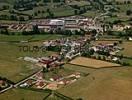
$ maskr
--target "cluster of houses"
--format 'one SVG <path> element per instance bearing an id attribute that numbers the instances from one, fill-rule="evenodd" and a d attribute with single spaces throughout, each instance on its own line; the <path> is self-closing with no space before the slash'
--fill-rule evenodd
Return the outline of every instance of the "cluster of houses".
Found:
<path id="1" fill-rule="evenodd" d="M 4 80 L 0 79 L 0 91 L 8 87 L 10 85 Z"/>
<path id="2" fill-rule="evenodd" d="M 103 31 L 102 27 L 100 26 L 102 25 L 96 24 L 95 24 L 94 20 L 91 18 L 86 17 L 82 16 L 69 16 L 71 17 L 67 17 L 52 19 L 39 19 L 33 20 L 29 22 L 23 23 L 0 23 L 2 25 L 3 25 L 7 26 L 10 31 L 29 31 L 33 30 L 33 26 L 36 26 L 37 25 L 39 30 L 42 31 L 46 32 L 53 31 L 53 32 L 57 30 L 61 30 L 65 31 L 66 30 L 70 30 L 71 32 L 80 31 L 81 29 L 87 31 L 95 29 L 95 30 L 99 31 Z"/>
<path id="3" fill-rule="evenodd" d="M 41 67 L 47 71 L 49 71 L 62 66 L 64 63 L 61 59 L 60 55 L 55 54 L 53 55 L 52 55 L 48 57 L 40 57 L 36 58 L 30 57 L 24 57 L 24 60 L 29 62 L 36 63 L 34 64 L 38 66 Z"/>
<path id="4" fill-rule="evenodd" d="M 124 31 L 124 29 L 127 29 L 132 28 L 132 25 L 128 25 L 120 24 L 115 24 L 117 25 L 113 25 L 113 31 Z"/>
<path id="5" fill-rule="evenodd" d="M 60 47 L 60 51 L 59 51 L 62 58 L 67 58 L 71 60 L 72 59 L 77 56 L 81 55 L 81 52 L 83 47 L 87 42 L 88 39 L 85 37 L 80 37 L 75 39 L 65 38 L 56 40 L 52 40 L 44 42 L 43 43 L 44 47 L 47 48 L 53 48 Z"/>
<path id="6" fill-rule="evenodd" d="M 82 29 L 86 31 L 90 30 L 95 29 L 99 31 L 100 31 L 104 30 L 101 28 L 101 25 L 96 25 L 94 24 L 94 20 L 90 18 L 82 16 L 69 16 L 71 17 L 67 17 L 55 19 L 46 19 L 38 20 L 34 20 L 29 24 L 36 25 L 37 25 L 39 29 L 39 30 L 43 31 L 48 32 L 52 30 L 52 31 L 61 30 L 70 30 L 72 32 L 76 31 L 80 31 Z"/>
<path id="7" fill-rule="evenodd" d="M 41 72 L 40 72 L 36 74 L 32 77 L 23 83 L 18 86 L 23 87 L 29 87 L 39 89 L 48 89 L 55 90 L 64 86 L 72 83 L 78 80 L 81 76 L 82 75 L 78 72 L 75 72 L 72 74 L 65 76 L 60 76 L 54 75 L 56 76 L 51 76 L 50 78 L 46 80 L 45 77 L 45 73 Z"/>
<path id="8" fill-rule="evenodd" d="M 93 51 L 97 54 L 106 56 L 106 60 L 112 61 L 116 62 L 120 60 L 119 57 L 116 57 L 114 56 L 122 50 L 124 49 L 116 44 L 118 43 L 105 44 L 101 43 L 98 44 L 91 47 L 89 48 L 93 50 L 95 50 Z"/>
<path id="9" fill-rule="evenodd" d="M 30 22 L 24 23 L 9 23 L 11 24 L 5 23 L 0 23 L 0 25 L 2 25 L 7 26 L 9 30 L 14 31 L 31 31 L 33 30 L 33 26 L 36 26 L 37 25 L 39 30 L 43 32 L 44 30 L 44 32 L 48 32 L 52 31 L 55 32 L 59 30 L 66 31 L 64 30 L 68 30 L 74 33 L 75 31 L 79 31 L 78 32 L 82 30 L 86 31 L 86 32 L 91 30 L 95 30 L 100 33 L 104 32 L 103 31 L 103 28 L 101 24 L 102 23 L 96 23 L 94 19 L 82 16 L 72 16 L 68 17 L 65 17 L 53 19 L 41 19 L 31 20 Z M 132 26 L 130 25 L 116 24 L 115 26 L 114 24 L 112 30 L 115 31 L 122 31 L 127 28 L 131 28 Z"/>
<path id="10" fill-rule="evenodd" d="M 113 44 L 115 43 L 109 44 L 105 44 L 101 43 L 93 47 L 91 48 L 93 48 L 95 52 L 102 52 L 100 51 L 105 52 L 109 52 L 109 54 L 113 54 L 114 55 L 120 51 L 121 49 L 122 51 L 122 48 L 116 45 Z"/>
<path id="11" fill-rule="evenodd" d="M 28 24 L 10 24 L 8 28 L 10 31 L 17 31 L 21 32 L 26 31 L 31 31 L 32 29 L 32 25 Z"/>
<path id="12" fill-rule="evenodd" d="M 3 27 L 8 29 L 9 31 L 14 32 L 19 32 L 28 31 L 32 31 L 33 29 L 32 25 L 27 23 L 0 23 L 0 26 L 4 26 Z"/>

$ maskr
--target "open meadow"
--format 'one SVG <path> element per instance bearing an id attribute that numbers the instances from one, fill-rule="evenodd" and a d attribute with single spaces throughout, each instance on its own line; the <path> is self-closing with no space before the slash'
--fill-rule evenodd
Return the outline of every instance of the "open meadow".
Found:
<path id="1" fill-rule="evenodd" d="M 26 41 L 32 38 L 32 39 L 36 41 L 37 40 L 41 40 L 45 41 L 44 40 L 60 38 L 62 36 L 58 36 L 60 35 L 54 37 L 54 34 L 53 36 L 47 35 L 45 36 L 47 37 L 40 36 L 36 37 L 38 36 L 33 36 L 33 39 L 32 36 L 1 36 L 0 39 L 1 43 L 0 44 L 0 76 L 9 79 L 14 82 L 17 82 L 23 79 L 32 74 L 40 69 L 40 68 L 36 66 L 31 63 L 25 61 L 21 59 L 18 58 L 28 56 L 33 57 L 37 57 L 48 56 L 52 54 L 53 54 L 53 52 L 49 52 L 40 50 L 39 52 L 35 52 L 27 51 L 29 52 L 20 51 L 20 47 L 18 46 L 23 46 L 25 45 L 30 47 L 35 46 L 42 46 L 42 42 L 38 43 L 40 42 L 35 43 L 31 42 L 32 43 L 13 43 L 9 41 Z"/>
<path id="2" fill-rule="evenodd" d="M 15 44 L 1 43 L 0 50 L 0 76 L 3 77 L 4 77 L 11 80 L 15 82 L 17 82 L 24 78 L 40 69 L 40 68 L 35 66 L 32 64 L 22 60 L 21 58 L 21 60 L 17 58 L 28 56 L 35 56 L 33 57 L 41 56 L 45 56 L 51 54 L 47 52 L 41 52 L 41 51 L 36 53 L 32 52 L 24 52 L 19 50 L 20 48 L 19 49 L 20 44 Z"/>
<path id="3" fill-rule="evenodd" d="M 75 99 L 80 98 L 84 100 L 131 100 L 132 98 L 131 94 L 132 92 L 131 87 L 132 89 L 132 79 L 131 81 L 132 75 L 131 76 L 132 70 L 132 68 L 130 67 L 123 67 L 125 68 L 120 67 L 116 67 L 114 68 L 102 69 L 98 69 L 91 73 L 87 76 L 83 78 L 82 78 L 76 82 L 58 90 L 58 91 L 67 96 L 71 97 Z"/>

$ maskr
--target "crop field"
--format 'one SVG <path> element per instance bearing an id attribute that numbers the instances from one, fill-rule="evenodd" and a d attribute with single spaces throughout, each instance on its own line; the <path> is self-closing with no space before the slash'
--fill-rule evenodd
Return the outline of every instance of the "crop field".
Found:
<path id="1" fill-rule="evenodd" d="M 84 100 L 131 100 L 132 98 L 131 94 L 132 92 L 131 87 L 132 89 L 132 79 L 131 81 L 132 75 L 132 68 L 130 67 L 123 67 L 125 68 L 119 67 L 120 68 L 115 67 L 117 68 L 102 69 L 98 69 L 86 77 L 82 78 L 76 82 L 58 90 L 58 91 L 67 96 L 74 98 L 74 99 L 81 98 Z"/>
<path id="2" fill-rule="evenodd" d="M 105 68 L 114 67 L 118 67 L 121 65 L 117 64 L 108 62 L 99 60 L 92 59 L 83 57 L 78 57 L 76 58 L 69 63 L 71 64 L 78 65 L 87 67 L 96 68 Z"/>
<path id="3" fill-rule="evenodd" d="M 0 99 L 3 100 L 43 100 L 43 98 L 45 98 L 49 93 L 40 92 L 28 90 L 22 89 L 12 89 L 2 94 L 0 94 Z"/>

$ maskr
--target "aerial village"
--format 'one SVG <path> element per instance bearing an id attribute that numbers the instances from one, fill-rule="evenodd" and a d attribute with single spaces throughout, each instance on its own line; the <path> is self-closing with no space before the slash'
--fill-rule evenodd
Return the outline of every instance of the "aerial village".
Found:
<path id="1" fill-rule="evenodd" d="M 7 27 L 11 31 L 29 31 L 33 30 L 33 26 L 37 24 L 39 31 L 41 31 L 50 32 L 51 30 L 54 32 L 59 29 L 60 30 L 69 30 L 74 34 L 75 31 L 79 31 L 82 29 L 89 33 L 84 36 L 81 36 L 77 38 L 64 38 L 52 40 L 43 41 L 43 43 L 41 43 L 41 47 L 46 49 L 44 50 L 48 51 L 52 51 L 57 50 L 57 53 L 54 54 L 49 56 L 44 56 L 35 58 L 30 56 L 21 57 L 17 58 L 26 62 L 29 62 L 41 68 L 41 70 L 25 80 L 22 81 L 13 87 L 29 88 L 28 87 L 32 88 L 43 89 L 48 89 L 55 90 L 65 86 L 65 85 L 70 84 L 76 81 L 80 78 L 84 76 L 84 73 L 73 71 L 64 75 L 58 73 L 58 70 L 63 69 L 63 65 L 67 63 L 71 63 L 73 59 L 77 57 L 86 56 L 93 59 L 101 60 L 118 64 L 122 64 L 121 60 L 122 58 L 121 56 L 117 56 L 115 55 L 124 49 L 125 48 L 120 47 L 120 45 L 122 41 L 120 39 L 118 42 L 110 43 L 100 43 L 94 44 L 93 40 L 98 40 L 100 34 L 102 37 L 104 31 L 102 26 L 98 23 L 93 20 L 93 19 L 82 16 L 70 16 L 72 17 L 67 17 L 55 19 L 48 19 L 32 20 L 31 22 L 24 24 L 26 23 L 2 24 L 2 25 Z M 6 88 L 12 88 L 12 85 L 8 84 L 8 80 L 4 82 L 1 78 L 0 82 L 0 86 L 2 90 Z M 117 25 L 113 27 L 113 30 L 122 30 L 126 28 L 131 28 L 132 26 L 125 26 Z M 55 74 L 52 75 L 47 77 L 45 73 L 51 72 L 52 70 Z M 93 29 L 97 31 L 97 34 L 92 34 L 88 32 Z M 118 66 L 120 65 L 116 65 L 114 66 Z"/>
<path id="2" fill-rule="evenodd" d="M 132 0 L 0 0 L 0 100 L 132 100 L 132 56 L 132 8 Z"/>
<path id="3" fill-rule="evenodd" d="M 28 87 L 40 89 L 48 89 L 55 90 L 77 81 L 80 78 L 86 75 L 84 73 L 73 71 L 69 73 L 65 73 L 65 75 L 59 73 L 57 70 L 59 70 L 63 69 L 63 65 L 67 63 L 71 63 L 72 65 L 72 60 L 75 58 L 87 55 L 87 53 L 89 53 L 88 56 L 90 58 L 115 63 L 117 63 L 112 66 L 121 66 L 118 64 L 121 64 L 121 57 L 115 57 L 116 53 L 118 53 L 123 50 L 123 48 L 117 45 L 120 43 L 106 44 L 101 44 L 103 43 L 96 44 L 92 44 L 91 47 L 89 41 L 89 37 L 81 37 L 72 39 L 68 38 L 64 38 L 55 40 L 45 41 L 42 44 L 42 45 L 47 51 L 51 51 L 57 48 L 59 52 L 51 55 L 51 56 L 40 57 L 36 58 L 32 57 L 27 57 L 29 56 L 18 58 L 25 61 L 30 62 L 36 65 L 37 66 L 42 68 L 42 70 L 31 77 L 27 80 L 18 85 L 20 86 L 18 87 Z M 47 73 L 51 71 L 55 72 L 56 73 L 52 75 L 47 77 L 46 74 Z M 101 57 L 103 57 L 102 59 L 100 56 L 100 55 L 106 55 Z M 87 47 L 88 46 L 90 47 Z M 74 62 L 73 63 L 74 65 Z"/>

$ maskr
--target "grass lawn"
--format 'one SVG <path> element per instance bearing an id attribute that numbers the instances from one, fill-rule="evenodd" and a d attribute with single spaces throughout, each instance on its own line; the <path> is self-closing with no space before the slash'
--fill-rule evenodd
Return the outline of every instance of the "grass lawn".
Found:
<path id="1" fill-rule="evenodd" d="M 3 100 L 43 100 L 43 98 L 44 98 L 50 93 L 40 92 L 28 90 L 20 89 L 16 88 L 18 89 L 12 89 L 2 94 L 0 94 L 0 99 Z"/>

